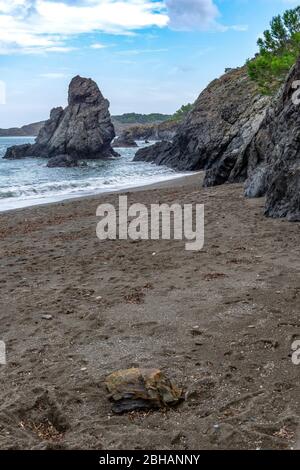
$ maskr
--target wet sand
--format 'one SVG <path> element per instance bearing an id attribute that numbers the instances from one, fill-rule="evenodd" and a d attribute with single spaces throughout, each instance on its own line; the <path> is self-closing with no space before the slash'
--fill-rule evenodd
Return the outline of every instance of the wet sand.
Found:
<path id="1" fill-rule="evenodd" d="M 8 364 L 0 367 L 0 449 L 258 449 L 296 449 L 300 411 L 300 366 L 292 365 L 291 343 L 300 337 L 300 224 L 265 218 L 263 214 L 264 199 L 248 200 L 244 198 L 242 185 L 229 185 L 208 189 L 200 188 L 200 174 L 153 187 L 129 192 L 129 203 L 204 203 L 206 220 L 205 248 L 200 252 L 184 251 L 185 241 L 99 241 L 96 236 L 96 208 L 101 201 L 117 203 L 117 193 L 0 213 L 1 292 L 0 303 L 0 340 L 6 341 Z M 113 415 L 103 380 L 110 372 L 133 366 L 158 367 L 185 389 L 185 400 L 177 409 Z"/>

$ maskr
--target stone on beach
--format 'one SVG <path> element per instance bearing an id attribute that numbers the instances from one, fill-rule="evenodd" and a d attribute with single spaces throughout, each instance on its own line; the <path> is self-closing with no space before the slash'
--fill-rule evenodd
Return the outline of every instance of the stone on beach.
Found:
<path id="1" fill-rule="evenodd" d="M 112 409 L 116 413 L 128 412 L 140 409 L 157 409 L 178 404 L 182 397 L 182 390 L 178 389 L 159 369 L 154 369 L 132 368 L 125 370 L 120 370 L 109 375 L 106 380 L 106 385 L 113 403 Z"/>

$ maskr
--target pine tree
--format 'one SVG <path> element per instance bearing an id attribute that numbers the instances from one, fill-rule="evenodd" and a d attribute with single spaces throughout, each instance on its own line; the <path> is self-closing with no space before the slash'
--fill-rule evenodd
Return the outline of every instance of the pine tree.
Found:
<path id="1" fill-rule="evenodd" d="M 247 61 L 249 75 L 252 80 L 256 81 L 261 92 L 265 94 L 272 94 L 278 89 L 284 80 L 288 71 L 296 61 L 300 51 L 300 7 L 288 10 L 281 16 L 279 15 L 273 18 L 270 24 L 270 29 L 263 32 L 263 37 L 258 39 L 259 55 L 254 59 Z"/>

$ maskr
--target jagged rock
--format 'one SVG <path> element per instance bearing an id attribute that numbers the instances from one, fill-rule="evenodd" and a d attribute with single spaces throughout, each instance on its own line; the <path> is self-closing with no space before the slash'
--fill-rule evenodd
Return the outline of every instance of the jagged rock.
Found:
<path id="1" fill-rule="evenodd" d="M 167 377 L 159 369 L 143 369 L 134 368 L 126 370 L 122 370 L 115 372 L 108 376 L 105 383 L 110 394 L 110 398 L 113 402 L 112 410 L 116 413 L 121 413 L 131 411 L 138 409 L 146 409 L 159 408 L 176 405 L 182 399 L 182 391 L 173 385 Z"/>
<path id="2" fill-rule="evenodd" d="M 138 146 L 134 139 L 131 136 L 127 131 L 125 131 L 112 143 L 113 148 L 134 148 Z"/>
<path id="3" fill-rule="evenodd" d="M 32 151 L 32 145 L 30 144 L 25 144 L 21 145 L 16 145 L 8 148 L 7 150 L 4 158 L 9 159 L 21 159 L 21 158 L 33 156 Z"/>
<path id="4" fill-rule="evenodd" d="M 20 158 L 29 156 L 45 157 L 49 158 L 60 155 L 69 155 L 74 159 L 96 159 L 113 157 L 117 155 L 111 147 L 111 143 L 115 135 L 109 112 L 109 102 L 102 95 L 96 83 L 92 80 L 77 76 L 72 79 L 69 87 L 68 102 L 68 106 L 64 109 L 60 107 L 52 110 L 50 114 L 50 119 L 46 121 L 39 133 L 35 144 L 14 150 L 8 149 L 4 158 Z"/>
<path id="5" fill-rule="evenodd" d="M 289 74 L 285 83 L 271 104 L 261 125 L 259 130 L 253 139 L 247 153 L 245 164 L 248 176 L 245 193 L 250 197 L 266 195 L 266 215 L 273 217 L 286 217 L 290 220 L 300 221 L 300 115 L 299 92 L 295 88 L 295 82 L 300 80 L 300 57 Z"/>
<path id="6" fill-rule="evenodd" d="M 172 144 L 166 142 L 137 151 L 135 161 L 142 161 L 154 162 L 160 165 L 166 165 L 181 171 L 207 170 L 204 186 L 211 186 L 221 184 L 227 181 L 231 182 L 244 180 L 246 175 L 239 172 L 239 160 L 247 148 L 263 119 L 270 98 L 260 95 L 256 85 L 249 79 L 246 67 L 242 67 L 228 72 L 220 78 L 212 82 L 200 95 L 191 111 L 180 126 Z"/>
<path id="7" fill-rule="evenodd" d="M 68 155 L 58 155 L 60 156 L 53 157 L 49 160 L 47 166 L 48 168 L 63 167 L 77 167 L 78 165 L 78 160 L 75 159 Z"/>
<path id="8" fill-rule="evenodd" d="M 142 161 L 151 163 L 153 162 L 158 165 L 165 165 L 169 155 L 171 158 L 173 146 L 171 142 L 167 141 L 161 141 L 163 142 L 158 142 L 153 145 L 139 149 L 134 158 L 134 161 Z"/>
<path id="9" fill-rule="evenodd" d="M 272 217 L 287 217 L 289 221 L 300 222 L 300 161 L 298 157 L 298 161 L 294 165 L 290 163 L 284 164 L 284 167 L 279 168 L 278 166 L 272 173 L 272 179 L 267 194 L 265 215 Z"/>
<path id="10" fill-rule="evenodd" d="M 267 187 L 268 171 L 267 167 L 264 165 L 260 165 L 256 170 L 254 176 L 253 174 L 252 178 L 247 180 L 245 184 L 245 196 L 250 198 L 261 197 L 266 193 Z"/>

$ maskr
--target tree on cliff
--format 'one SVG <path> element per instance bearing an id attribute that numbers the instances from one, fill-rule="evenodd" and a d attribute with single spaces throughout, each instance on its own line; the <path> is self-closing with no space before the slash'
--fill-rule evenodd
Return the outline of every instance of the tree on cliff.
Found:
<path id="1" fill-rule="evenodd" d="M 186 105 L 182 105 L 181 108 L 176 111 L 173 115 L 170 120 L 173 121 L 179 122 L 180 121 L 190 112 L 193 107 L 193 104 L 189 103 Z"/>
<path id="2" fill-rule="evenodd" d="M 263 37 L 258 39 L 259 53 L 254 59 L 247 61 L 249 75 L 251 79 L 257 82 L 261 92 L 264 94 L 272 94 L 276 92 L 285 79 L 288 72 L 295 63 L 300 53 L 300 6 L 293 9 L 287 10 L 282 16 L 278 15 L 272 19 L 269 30 L 264 31 Z"/>

